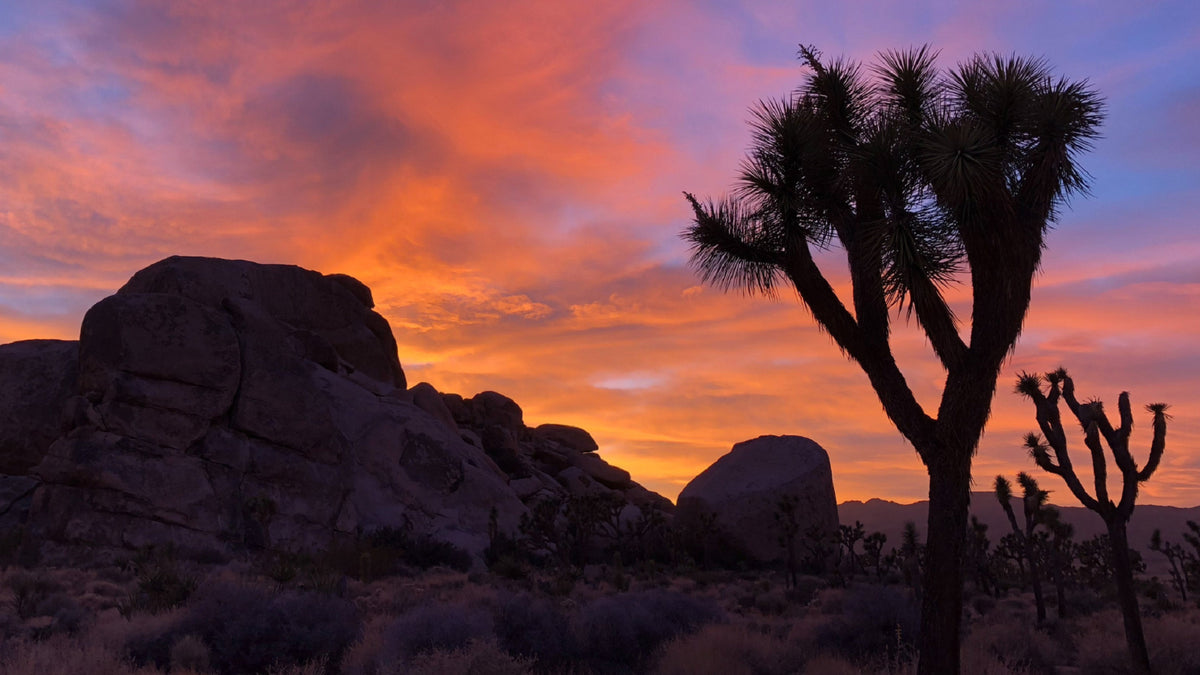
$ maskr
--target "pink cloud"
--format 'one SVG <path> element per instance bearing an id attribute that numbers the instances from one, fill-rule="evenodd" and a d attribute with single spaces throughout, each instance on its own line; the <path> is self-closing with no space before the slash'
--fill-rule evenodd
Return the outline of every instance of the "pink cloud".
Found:
<path id="1" fill-rule="evenodd" d="M 567 3 L 526 0 L 512 3 L 128 3 L 100 8 L 65 6 L 30 19 L 27 29 L 0 42 L 0 283 L 0 339 L 74 336 L 83 311 L 137 269 L 168 254 L 189 253 L 293 263 L 363 278 L 394 327 L 409 378 L 468 395 L 491 388 L 516 398 L 530 423 L 563 422 L 592 429 L 606 457 L 669 496 L 735 442 L 766 433 L 808 434 L 831 450 L 840 498 L 919 498 L 925 491 L 924 469 L 885 417 L 863 374 L 814 325 L 794 297 L 746 298 L 699 285 L 678 235 L 690 215 L 680 191 L 719 195 L 729 187 L 747 142 L 746 111 L 756 99 L 788 95 L 800 78 L 794 47 L 801 40 L 863 60 L 884 49 L 934 41 L 948 65 L 980 48 L 1027 51 L 1043 31 L 1062 33 L 1073 9 L 1057 9 L 1034 34 L 1017 7 L 959 8 L 936 2 L 863 8 L 813 3 L 774 7 L 711 3 Z M 1121 173 L 1129 157 L 1101 147 L 1095 158 L 1111 191 L 1069 213 L 1053 236 L 1023 338 L 1003 376 L 976 475 L 1031 468 L 1019 445 L 1033 418 L 1027 404 L 1007 391 L 1018 370 L 1066 366 L 1106 399 L 1127 387 L 1137 400 L 1162 398 L 1176 405 L 1164 467 L 1145 489 L 1159 503 L 1197 504 L 1200 491 L 1184 479 L 1200 460 L 1197 262 L 1190 203 L 1169 200 L 1138 172 Z M 1071 73 L 1093 62 L 1114 96 L 1137 83 L 1175 102 L 1159 125 L 1190 130 L 1191 91 L 1159 78 L 1162 67 L 1196 51 L 1196 42 L 1174 37 L 1151 49 L 1107 54 L 1106 30 L 1142 19 L 1145 9 L 1102 2 L 1077 34 L 1048 55 Z M 895 349 L 920 400 L 934 410 L 943 376 L 918 330 L 900 326 Z M 1191 170 L 1186 162 L 1155 149 L 1150 159 L 1162 171 Z M 1140 129 L 1107 129 L 1121 154 L 1129 151 Z M 833 253 L 822 260 L 837 288 L 845 290 L 844 264 Z M 967 289 L 950 293 L 966 315 Z"/>

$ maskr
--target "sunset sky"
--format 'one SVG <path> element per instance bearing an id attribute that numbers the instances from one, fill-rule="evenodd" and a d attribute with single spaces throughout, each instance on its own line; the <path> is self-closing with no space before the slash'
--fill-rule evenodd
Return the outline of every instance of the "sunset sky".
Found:
<path id="1" fill-rule="evenodd" d="M 1083 395 L 1111 402 L 1128 389 L 1136 406 L 1135 453 L 1145 458 L 1150 422 L 1140 405 L 1160 400 L 1173 404 L 1165 459 L 1138 501 L 1187 507 L 1200 500 L 1200 3 L 1119 0 L 819 2 L 481 0 L 80 2 L 15 0 L 0 4 L 0 343 L 35 337 L 75 339 L 83 312 L 141 268 L 171 254 L 243 258 L 353 274 L 372 287 L 378 308 L 392 323 L 408 380 L 467 395 L 494 389 L 520 402 L 528 425 L 557 421 L 590 429 L 606 458 L 672 499 L 689 479 L 739 441 L 765 434 L 809 435 L 831 453 L 838 499 L 921 499 L 928 489 L 923 466 L 889 423 L 864 375 L 816 328 L 795 296 L 754 300 L 699 285 L 679 235 L 691 216 L 681 191 L 717 197 L 730 188 L 748 141 L 748 109 L 757 99 L 785 96 L 801 82 L 797 43 L 869 62 L 879 50 L 930 43 L 948 67 L 979 50 L 1044 56 L 1063 76 L 1090 80 L 1108 101 L 1104 136 L 1083 162 L 1094 178 L 1092 197 L 1075 199 L 1051 235 L 1024 334 L 1003 373 L 990 424 L 975 462 L 976 489 L 987 489 L 995 473 L 1034 469 L 1020 442 L 1034 426 L 1032 406 L 1011 393 L 1017 371 L 1068 367 Z M 898 357 L 920 399 L 933 412 L 943 376 L 916 327 L 897 332 Z M 1043 477 L 1056 502 L 1073 503 L 1057 477 Z M 838 278 L 844 263 L 828 255 L 825 269 Z"/>

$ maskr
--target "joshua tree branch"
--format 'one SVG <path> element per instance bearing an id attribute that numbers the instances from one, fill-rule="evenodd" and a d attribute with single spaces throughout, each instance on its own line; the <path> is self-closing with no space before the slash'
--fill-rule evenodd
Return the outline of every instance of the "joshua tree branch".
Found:
<path id="1" fill-rule="evenodd" d="M 1092 460 L 1095 486 L 1096 500 L 1101 504 L 1107 504 L 1109 500 L 1107 485 L 1107 472 L 1105 456 L 1099 438 L 1098 425 L 1094 422 L 1087 427 L 1085 435 L 1085 445 L 1090 449 Z"/>
<path id="2" fill-rule="evenodd" d="M 919 452 L 930 446 L 929 442 L 934 438 L 934 420 L 927 415 L 914 396 L 898 366 L 886 340 L 866 341 L 858 323 L 845 307 L 816 264 L 807 243 L 800 240 L 789 247 L 789 254 L 782 266 L 816 320 L 831 336 L 866 372 L 888 415 Z M 927 465 L 931 459 L 922 454 L 922 459 Z"/>

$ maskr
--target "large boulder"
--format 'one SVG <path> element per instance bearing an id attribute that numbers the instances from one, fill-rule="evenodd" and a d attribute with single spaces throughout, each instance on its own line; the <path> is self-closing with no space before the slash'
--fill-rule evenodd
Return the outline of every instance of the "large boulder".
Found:
<path id="1" fill-rule="evenodd" d="M 677 503 L 677 518 L 688 519 L 706 516 L 715 518 L 715 526 L 736 546 L 756 561 L 770 563 L 784 556 L 776 515 L 784 498 L 796 499 L 800 536 L 804 536 L 814 526 L 824 533 L 835 533 L 839 524 L 829 456 L 821 446 L 807 438 L 796 436 L 763 436 L 739 443 L 695 478 L 681 491 Z"/>
<path id="2" fill-rule="evenodd" d="M 513 532 L 526 509 L 484 451 L 462 440 L 444 410 L 431 414 L 411 401 L 387 323 L 371 310 L 370 290 L 350 277 L 323 275 L 296 267 L 199 258 L 171 258 L 138 273 L 118 293 L 96 304 L 84 319 L 75 367 L 75 346 L 5 346 L 0 356 L 20 352 L 27 371 L 21 380 L 46 386 L 29 404 L 42 412 L 30 422 L 42 435 L 28 434 L 34 447 L 11 453 L 10 473 L 30 476 L 4 485 L 0 497 L 27 515 L 33 537 L 65 553 L 80 548 L 92 554 L 168 542 L 185 551 L 255 548 L 312 552 L 381 527 L 404 527 L 480 554 L 488 544 L 491 512 L 500 527 Z M 13 416 L 23 410 L 0 399 L 0 415 Z M 69 428 L 60 432 L 59 417 L 65 417 Z M 424 397 L 440 403 L 435 391 Z"/>
<path id="3" fill-rule="evenodd" d="M 78 392 L 78 343 L 73 341 L 47 340 L 27 340 L 0 346 L 0 475 L 21 475 L 40 462 L 49 446 L 61 433 L 63 410 L 68 399 Z"/>
<path id="4" fill-rule="evenodd" d="M 564 446 L 580 453 L 586 453 L 598 450 L 598 445 L 589 432 L 581 428 L 559 424 L 543 424 L 533 429 L 534 433 L 538 438 Z"/>
<path id="5" fill-rule="evenodd" d="M 155 294 L 115 294 L 94 305 L 83 318 L 80 339 L 80 389 L 99 414 L 106 429 L 121 435 L 179 449 L 185 449 L 205 435 L 211 421 L 229 410 L 237 390 L 242 367 L 238 339 L 226 313 L 177 295 Z"/>
<path id="6" fill-rule="evenodd" d="M 117 293 L 160 293 L 183 297 L 208 307 L 219 308 L 226 299 L 251 301 L 267 315 L 287 326 L 295 339 L 301 341 L 315 337 L 331 347 L 345 367 L 402 389 L 407 387 L 398 358 L 396 342 L 387 321 L 372 309 L 374 304 L 370 290 L 357 280 L 342 274 L 326 275 L 291 265 L 267 265 L 246 261 L 174 256 L 137 272 Z"/>

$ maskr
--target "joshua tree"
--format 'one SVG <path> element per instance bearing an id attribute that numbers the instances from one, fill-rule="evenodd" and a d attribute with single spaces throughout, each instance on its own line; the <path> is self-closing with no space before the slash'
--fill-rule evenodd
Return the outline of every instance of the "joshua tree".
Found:
<path id="1" fill-rule="evenodd" d="M 1041 521 L 1048 533 L 1044 543 L 1049 570 L 1056 588 L 1057 614 L 1060 619 L 1066 618 L 1068 614 L 1066 595 L 1066 586 L 1073 571 L 1073 561 L 1075 553 L 1074 532 L 1073 526 L 1062 519 L 1060 511 L 1052 506 L 1047 506 L 1042 511 Z"/>
<path id="2" fill-rule="evenodd" d="M 798 498 L 793 495 L 784 495 L 779 501 L 774 517 L 780 530 L 779 543 L 784 548 L 785 556 L 787 587 L 793 590 L 797 585 L 797 563 L 796 544 L 800 529 L 800 524 L 797 516 Z"/>
<path id="3" fill-rule="evenodd" d="M 991 570 L 991 556 L 990 551 L 991 543 L 987 534 L 988 525 L 979 521 L 973 514 L 970 519 L 970 526 L 966 534 L 967 542 L 964 558 L 964 567 L 975 582 L 976 588 L 985 593 L 993 595 L 998 595 L 998 588 Z"/>
<path id="4" fill-rule="evenodd" d="M 1128 448 L 1133 421 L 1128 392 L 1122 392 L 1118 398 L 1119 426 L 1114 428 L 1098 399 L 1080 404 L 1075 395 L 1074 383 L 1065 370 L 1061 368 L 1044 376 L 1022 373 L 1018 380 L 1017 391 L 1035 402 L 1037 422 L 1045 438 L 1034 433 L 1027 434 L 1025 444 L 1039 467 L 1062 478 L 1075 496 L 1083 505 L 1099 514 L 1105 522 L 1111 547 L 1111 564 L 1116 582 L 1130 654 L 1135 670 L 1148 674 L 1150 666 L 1135 590 L 1126 527 L 1134 508 L 1140 483 L 1147 481 L 1158 467 L 1164 450 L 1168 406 L 1162 402 L 1145 406 L 1152 415 L 1153 436 L 1146 465 L 1139 469 Z M 1076 474 L 1068 453 L 1066 436 L 1058 407 L 1061 398 L 1084 431 L 1086 445 L 1091 454 L 1095 496 L 1089 495 Z M 1122 487 L 1119 502 L 1109 498 L 1106 461 L 1102 440 L 1108 446 L 1120 473 Z M 1047 393 L 1042 390 L 1044 384 L 1048 386 Z"/>
<path id="5" fill-rule="evenodd" d="M 880 580 L 883 578 L 887 570 L 883 553 L 883 547 L 887 540 L 886 534 L 879 532 L 874 532 L 865 536 L 863 540 L 864 558 L 871 567 L 875 570 L 876 578 Z"/>
<path id="6" fill-rule="evenodd" d="M 1185 572 L 1187 563 L 1187 552 L 1180 543 L 1172 542 L 1163 542 L 1160 529 L 1155 529 L 1152 534 L 1150 549 L 1162 553 L 1169 561 L 1172 584 L 1180 595 L 1182 601 L 1187 602 L 1188 579 Z"/>
<path id="7" fill-rule="evenodd" d="M 817 322 L 866 374 L 890 419 L 913 446 L 930 475 L 927 561 L 918 672 L 944 674 L 958 672 L 962 582 L 960 563 L 968 512 L 971 462 L 989 413 L 998 373 L 1021 330 L 1049 225 L 1069 195 L 1086 190 L 1086 175 L 1077 164 L 1078 155 L 1090 147 L 1102 118 L 1102 100 L 1086 83 L 1057 78 L 1041 59 L 981 54 L 944 73 L 928 47 L 884 54 L 870 72 L 846 60 L 825 61 L 813 47 L 801 47 L 799 56 L 810 72 L 797 92 L 787 99 L 762 101 L 753 109 L 753 143 L 733 197 L 703 203 L 687 193 L 695 219 L 684 235 L 692 245 L 692 262 L 705 280 L 723 288 L 774 294 L 782 286 L 793 286 Z M 889 339 L 893 323 L 901 315 L 917 319 L 947 376 L 936 415 L 925 412 L 897 365 Z M 851 288 L 848 306 L 823 274 L 816 254 L 837 244 L 845 253 Z M 970 329 L 964 333 L 943 292 L 948 283 L 969 278 L 972 300 Z"/>
<path id="8" fill-rule="evenodd" d="M 1004 476 L 998 475 L 995 480 L 994 489 L 996 496 L 1006 515 L 1014 534 L 1022 547 L 1024 558 L 1028 566 L 1028 579 L 1034 592 L 1037 620 L 1040 625 L 1046 618 L 1045 602 L 1042 590 L 1034 530 L 1040 522 L 1041 512 L 1047 500 L 1048 492 L 1041 490 L 1034 479 L 1022 471 L 1018 476 L 1018 482 L 1023 488 L 1023 506 L 1024 528 L 1019 525 L 1011 503 L 1012 492 L 1010 483 Z"/>
<path id="9" fill-rule="evenodd" d="M 913 589 L 915 595 L 920 599 L 923 595 L 923 589 L 921 573 L 927 547 L 921 545 L 920 538 L 915 522 L 907 521 L 904 526 L 901 545 L 899 551 L 899 564 L 906 584 Z"/>
<path id="10" fill-rule="evenodd" d="M 1150 544 L 1151 549 L 1161 553 L 1167 558 L 1171 567 L 1170 572 L 1173 584 L 1181 596 L 1182 601 L 1186 602 L 1189 588 L 1200 587 L 1200 525 L 1190 519 L 1186 524 L 1190 532 L 1183 532 L 1184 541 L 1191 546 L 1191 550 L 1176 542 L 1164 541 L 1158 528 L 1153 532 Z"/>
<path id="11" fill-rule="evenodd" d="M 858 554 L 855 550 L 858 542 L 863 540 L 865 536 L 865 529 L 861 521 L 856 521 L 854 526 L 839 525 L 839 542 L 841 546 L 847 553 L 850 569 L 850 576 L 853 577 L 859 566 Z"/>

